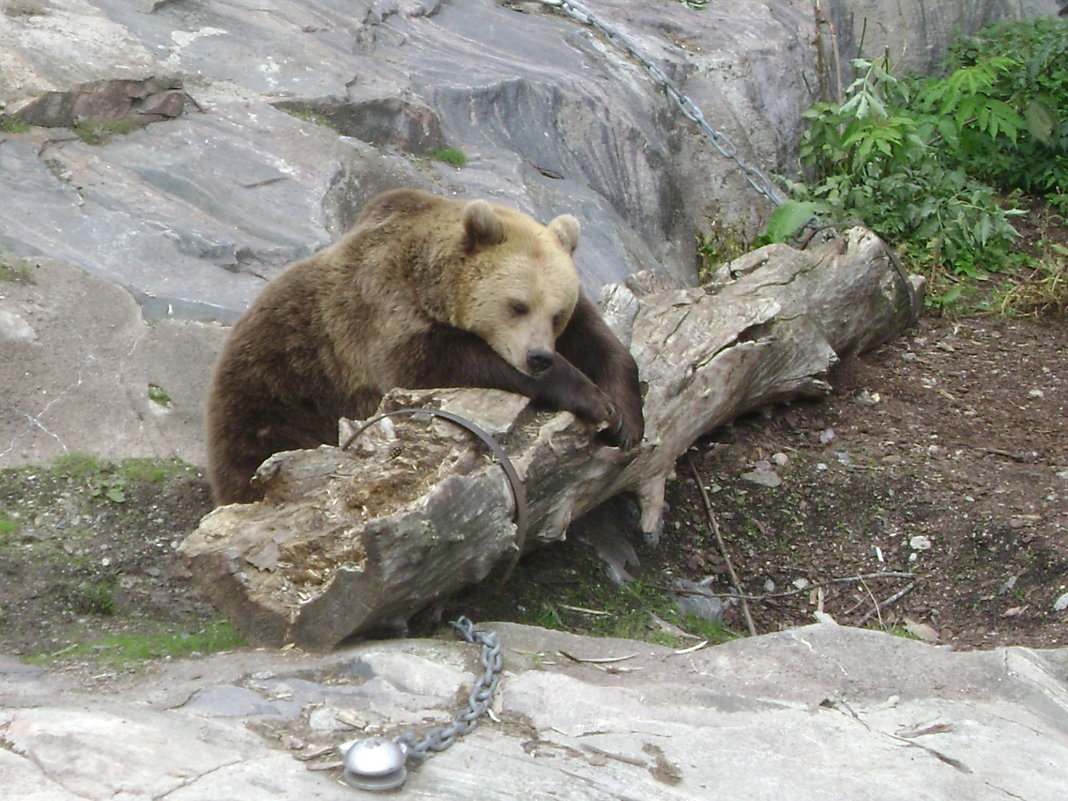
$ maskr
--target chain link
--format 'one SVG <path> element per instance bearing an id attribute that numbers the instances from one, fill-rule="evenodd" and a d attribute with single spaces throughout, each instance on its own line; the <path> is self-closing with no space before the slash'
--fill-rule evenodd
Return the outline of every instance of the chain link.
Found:
<path id="1" fill-rule="evenodd" d="M 476 679 L 468 699 L 467 706 L 456 713 L 451 723 L 431 729 L 419 740 L 413 732 L 407 732 L 393 738 L 393 742 L 406 748 L 408 756 L 425 759 L 433 752 L 444 751 L 453 744 L 458 736 L 463 736 L 475 728 L 479 719 L 490 709 L 499 681 L 499 674 L 503 665 L 503 655 L 498 633 L 475 630 L 474 625 L 467 617 L 462 616 L 449 623 L 465 641 L 481 645 L 480 660 L 483 670 L 482 675 Z"/>
<path id="2" fill-rule="evenodd" d="M 719 153 L 737 165 L 752 188 L 776 206 L 783 202 L 783 198 L 772 182 L 761 170 L 745 161 L 738 153 L 737 147 L 727 134 L 711 126 L 695 103 L 678 89 L 663 69 L 646 57 L 632 41 L 622 33 L 596 17 L 588 8 L 571 0 L 539 0 L 543 5 L 560 11 L 575 21 L 593 28 L 619 49 L 627 53 L 642 65 L 655 83 L 662 87 L 667 96 L 678 106 L 681 114 L 697 125 L 706 135 Z"/>

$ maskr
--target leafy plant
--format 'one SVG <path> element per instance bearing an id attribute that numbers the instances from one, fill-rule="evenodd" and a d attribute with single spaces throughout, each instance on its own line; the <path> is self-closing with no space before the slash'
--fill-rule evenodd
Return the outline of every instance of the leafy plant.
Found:
<path id="1" fill-rule="evenodd" d="M 972 174 L 1002 189 L 1020 189 L 1030 193 L 1063 197 L 1068 190 L 1068 20 L 1042 18 L 990 24 L 974 36 L 961 38 L 952 48 L 947 67 L 952 71 L 947 85 L 958 75 L 957 83 L 976 80 L 974 95 L 985 98 L 987 108 L 970 109 L 962 99 L 957 107 L 957 114 L 977 123 L 965 129 L 959 146 L 948 152 Z"/>
<path id="2" fill-rule="evenodd" d="M 1009 65 L 1005 61 L 953 75 L 945 84 L 928 83 L 918 87 L 893 75 L 889 61 L 854 60 L 858 76 L 847 90 L 844 103 L 817 103 L 803 114 L 809 126 L 799 147 L 802 165 L 816 178 L 812 185 L 790 183 L 792 201 L 773 218 L 766 236 L 789 236 L 789 229 L 813 212 L 831 223 L 843 224 L 861 221 L 903 251 L 914 267 L 947 266 L 953 272 L 971 277 L 1015 263 L 1011 247 L 1016 234 L 1009 219 L 1020 212 L 1000 206 L 994 189 L 970 176 L 965 169 L 944 154 L 947 147 L 959 146 L 963 131 L 975 128 L 986 135 L 1012 139 L 1025 125 L 1024 120 L 982 93 Z"/>
<path id="3" fill-rule="evenodd" d="M 791 238 L 810 220 L 821 210 L 822 206 L 818 203 L 787 199 L 776 208 L 769 218 L 764 234 L 761 239 L 763 243 L 786 242 Z"/>
<path id="4" fill-rule="evenodd" d="M 53 471 L 58 476 L 86 487 L 89 497 L 102 499 L 115 503 L 124 503 L 131 484 L 140 483 L 156 483 L 172 475 L 194 471 L 188 464 L 177 460 L 130 458 L 117 463 L 106 463 L 89 454 L 79 453 L 69 453 L 57 458 L 53 464 Z"/>
<path id="5" fill-rule="evenodd" d="M 75 608 L 84 613 L 105 616 L 113 615 L 116 610 L 115 592 L 117 583 L 114 577 L 109 577 L 99 581 L 86 581 L 74 588 L 74 602 Z"/>

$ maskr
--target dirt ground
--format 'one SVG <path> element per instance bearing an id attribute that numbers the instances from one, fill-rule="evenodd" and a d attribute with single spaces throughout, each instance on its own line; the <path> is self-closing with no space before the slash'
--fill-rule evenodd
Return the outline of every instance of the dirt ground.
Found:
<path id="1" fill-rule="evenodd" d="M 1068 330 L 1065 323 L 978 317 L 955 320 L 929 316 L 899 339 L 844 364 L 831 377 L 835 392 L 825 400 L 790 404 L 747 417 L 695 444 L 681 460 L 669 492 L 670 509 L 659 548 L 638 546 L 640 592 L 624 592 L 629 614 L 641 621 L 627 633 L 641 637 L 652 623 L 644 604 L 680 577 L 702 583 L 714 594 L 731 594 L 729 573 L 709 520 L 715 519 L 757 633 L 812 622 L 818 609 L 843 624 L 878 627 L 968 649 L 1017 644 L 1037 647 L 1068 646 Z M 204 476 L 185 466 L 132 463 L 115 466 L 74 458 L 58 465 L 0 471 L 0 654 L 57 659 L 68 666 L 93 668 L 92 651 L 108 651 L 107 635 L 195 634 L 216 617 L 175 555 L 175 546 L 210 507 Z M 446 606 L 478 619 L 505 618 L 583 631 L 599 630 L 589 623 L 620 615 L 603 567 L 577 538 L 529 556 L 506 589 L 469 591 Z M 740 602 L 728 606 L 724 623 L 741 635 L 748 627 Z M 713 510 L 710 518 L 692 472 L 695 467 Z"/>
<path id="2" fill-rule="evenodd" d="M 1068 330 L 1062 325 L 980 318 L 955 321 L 927 318 L 905 336 L 845 365 L 831 378 L 836 393 L 825 401 L 794 404 L 743 420 L 693 449 L 692 458 L 710 495 L 726 547 L 745 594 L 762 596 L 748 604 L 756 629 L 762 632 L 811 621 L 818 606 L 842 624 L 881 626 L 971 649 L 1013 644 L 1042 647 L 1068 644 L 1068 524 Z M 726 587 L 724 560 L 707 533 L 707 515 L 692 475 L 680 465 L 680 478 L 670 490 L 673 513 L 666 541 L 670 562 L 693 578 L 715 575 L 714 587 Z M 760 467 L 771 468 L 783 483 L 776 487 L 759 485 Z M 737 630 L 746 630 L 740 608 L 734 607 L 729 621 Z M 862 574 L 873 576 L 862 581 L 823 583 Z M 875 612 L 877 604 L 901 596 Z"/>

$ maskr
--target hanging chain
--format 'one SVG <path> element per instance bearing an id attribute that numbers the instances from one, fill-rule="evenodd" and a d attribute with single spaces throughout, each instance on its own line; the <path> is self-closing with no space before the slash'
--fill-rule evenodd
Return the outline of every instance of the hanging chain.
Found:
<path id="1" fill-rule="evenodd" d="M 749 164 L 739 155 L 737 147 L 727 134 L 712 127 L 694 102 L 679 90 L 665 72 L 656 64 L 644 55 L 639 48 L 622 33 L 598 18 L 586 7 L 571 0 L 538 0 L 545 6 L 559 10 L 575 21 L 593 28 L 619 49 L 627 53 L 642 65 L 655 83 L 662 87 L 667 96 L 677 105 L 683 116 L 695 123 L 706 135 L 719 153 L 737 165 L 752 188 L 776 206 L 783 202 L 783 198 L 770 179 L 759 169 Z"/>

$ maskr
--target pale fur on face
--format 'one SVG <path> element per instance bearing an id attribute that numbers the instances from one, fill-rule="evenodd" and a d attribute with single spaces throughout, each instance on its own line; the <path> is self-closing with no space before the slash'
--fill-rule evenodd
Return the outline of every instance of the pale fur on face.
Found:
<path id="1" fill-rule="evenodd" d="M 579 224 L 571 215 L 561 215 L 545 227 L 517 212 L 493 206 L 493 210 L 504 224 L 504 240 L 482 249 L 471 257 L 477 277 L 470 283 L 460 316 L 459 325 L 485 339 L 490 346 L 516 369 L 531 375 L 527 357 L 534 351 L 555 353 L 555 342 L 568 323 L 579 296 L 579 280 L 571 256 L 579 237 Z M 480 206 L 476 212 L 483 215 L 487 209 Z"/>

